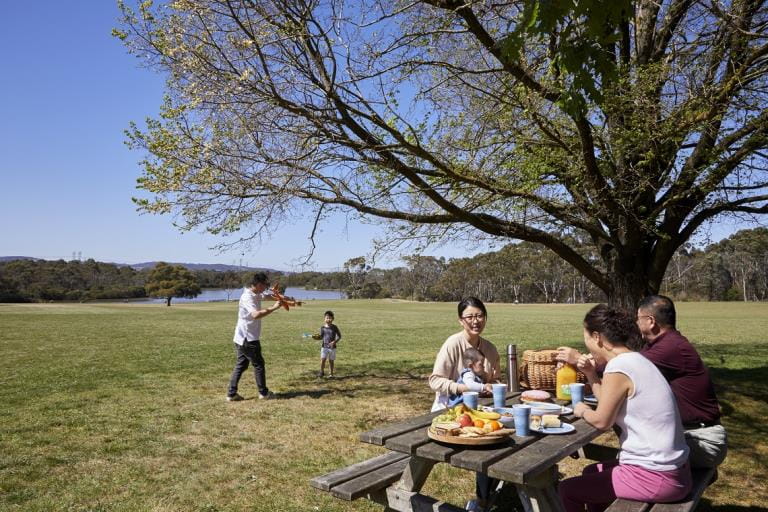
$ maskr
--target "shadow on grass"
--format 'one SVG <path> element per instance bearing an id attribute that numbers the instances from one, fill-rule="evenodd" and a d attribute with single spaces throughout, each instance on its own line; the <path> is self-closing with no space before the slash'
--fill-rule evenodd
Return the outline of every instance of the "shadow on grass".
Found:
<path id="1" fill-rule="evenodd" d="M 710 368 L 710 373 L 717 387 L 718 397 L 723 391 L 728 392 L 736 393 L 768 405 L 768 382 L 765 378 L 768 373 L 768 366 L 760 366 L 760 367 L 736 369 L 720 368 Z M 728 415 L 732 410 L 726 410 L 727 404 L 722 404 L 724 415 Z"/>
<path id="2" fill-rule="evenodd" d="M 378 379 L 401 380 L 405 380 L 426 381 L 426 377 L 424 375 L 412 373 L 389 374 L 384 372 L 368 371 L 360 371 L 362 372 L 350 373 L 347 372 L 334 374 L 334 377 L 328 377 L 318 378 L 318 380 L 327 380 L 328 382 L 339 381 L 349 381 L 365 379 Z"/>
<path id="3" fill-rule="evenodd" d="M 696 509 L 697 512 L 748 512 L 768 512 L 768 508 L 764 507 L 732 505 L 721 505 L 717 506 L 712 504 L 705 496 L 699 503 Z"/>
<path id="4" fill-rule="evenodd" d="M 307 397 L 315 399 L 320 398 L 327 394 L 334 393 L 334 391 L 329 389 L 322 389 L 318 390 L 302 390 L 274 393 L 274 399 L 276 400 L 297 398 L 300 397 Z"/>
<path id="5" fill-rule="evenodd" d="M 420 366 L 415 364 L 411 361 L 404 361 L 400 366 L 390 361 L 382 361 L 369 364 L 349 365 L 337 364 L 336 371 L 334 377 L 319 377 L 316 371 L 306 372 L 291 383 L 291 387 L 300 388 L 315 386 L 322 387 L 322 394 L 331 393 L 348 397 L 358 396 L 362 393 L 369 395 L 414 395 L 414 405 L 424 401 L 424 407 L 429 407 L 432 403 L 424 400 L 424 394 L 428 395 L 432 393 L 428 386 L 427 380 L 432 368 L 424 365 Z M 292 393 L 281 393 L 281 396 L 290 398 Z M 307 391 L 302 392 L 311 396 L 316 391 Z"/>

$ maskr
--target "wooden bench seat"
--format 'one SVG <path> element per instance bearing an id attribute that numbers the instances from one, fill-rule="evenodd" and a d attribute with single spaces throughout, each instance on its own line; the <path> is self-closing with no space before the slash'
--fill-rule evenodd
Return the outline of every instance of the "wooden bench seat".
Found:
<path id="1" fill-rule="evenodd" d="M 409 461 L 410 456 L 395 452 L 389 452 L 385 454 L 369 459 L 314 478 L 309 482 L 313 487 L 330 493 L 338 498 L 351 501 L 382 489 L 399 480 Z"/>
<path id="2" fill-rule="evenodd" d="M 693 482 L 692 489 L 688 496 L 681 502 L 657 504 L 622 499 L 618 499 L 605 511 L 610 512 L 688 512 L 694 510 L 704 491 L 716 478 L 717 471 L 714 467 L 710 469 L 696 469 L 692 471 L 692 478 Z M 608 460 L 618 458 L 619 449 L 593 443 L 589 443 L 579 451 L 579 455 L 591 460 Z"/>
<path id="3" fill-rule="evenodd" d="M 415 492 L 390 486 L 401 479 L 412 459 L 409 455 L 396 452 L 388 452 L 387 454 L 369 459 L 314 478 L 309 482 L 313 487 L 328 492 L 338 498 L 350 501 L 363 497 L 384 505 L 386 509 L 401 512 L 464 512 L 464 509 Z"/>
<path id="4" fill-rule="evenodd" d="M 716 469 L 712 468 L 708 469 L 696 469 L 692 471 L 693 484 L 692 489 L 688 496 L 683 501 L 672 503 L 661 503 L 655 504 L 622 499 L 618 499 L 605 511 L 610 512 L 689 512 L 694 510 L 707 486 L 714 481 L 716 474 Z"/>

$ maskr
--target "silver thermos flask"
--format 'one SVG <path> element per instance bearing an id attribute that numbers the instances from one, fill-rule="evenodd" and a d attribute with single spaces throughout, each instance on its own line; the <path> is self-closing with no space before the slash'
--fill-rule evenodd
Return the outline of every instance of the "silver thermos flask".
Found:
<path id="1" fill-rule="evenodd" d="M 507 383 L 509 392 L 515 392 L 519 391 L 519 382 L 518 373 L 517 354 L 516 345 L 510 344 L 507 347 Z"/>

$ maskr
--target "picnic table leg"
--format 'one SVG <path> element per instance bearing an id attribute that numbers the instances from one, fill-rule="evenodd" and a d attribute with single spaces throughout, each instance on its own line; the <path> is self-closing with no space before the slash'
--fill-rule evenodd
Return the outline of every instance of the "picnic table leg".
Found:
<path id="1" fill-rule="evenodd" d="M 404 472 L 400 480 L 392 486 L 399 489 L 409 491 L 420 491 L 436 462 L 419 457 L 412 456 L 407 467 Z"/>
<path id="2" fill-rule="evenodd" d="M 425 482 L 436 462 L 418 457 L 412 456 L 399 481 L 393 484 L 389 487 L 369 497 L 373 500 L 385 506 L 384 511 L 387 512 L 407 510 L 411 510 L 412 502 L 414 498 L 422 488 Z"/>
<path id="3" fill-rule="evenodd" d="M 557 465 L 555 465 L 539 474 L 529 481 L 523 484 L 515 484 L 521 501 L 523 505 L 525 512 L 562 512 L 562 508 L 556 486 L 558 475 Z"/>

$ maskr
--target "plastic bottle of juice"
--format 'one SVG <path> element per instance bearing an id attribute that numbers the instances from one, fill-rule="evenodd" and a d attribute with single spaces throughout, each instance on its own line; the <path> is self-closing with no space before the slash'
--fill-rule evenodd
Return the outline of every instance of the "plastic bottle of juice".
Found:
<path id="1" fill-rule="evenodd" d="M 572 365 L 566 363 L 556 371 L 556 398 L 559 400 L 571 400 L 570 384 L 577 382 L 577 369 Z"/>

